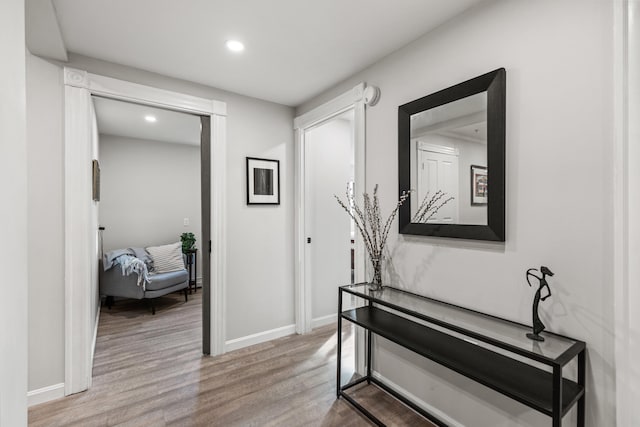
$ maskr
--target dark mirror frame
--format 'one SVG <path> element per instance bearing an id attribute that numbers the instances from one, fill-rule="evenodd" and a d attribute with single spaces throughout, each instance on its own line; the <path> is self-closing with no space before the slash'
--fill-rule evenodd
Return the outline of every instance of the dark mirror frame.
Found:
<path id="1" fill-rule="evenodd" d="M 503 67 L 480 76 L 431 94 L 398 107 L 398 164 L 399 194 L 411 188 L 411 176 L 412 170 L 410 157 L 411 143 L 410 117 L 415 114 L 483 92 L 487 90 L 487 160 L 489 191 L 489 198 L 487 206 L 487 225 L 420 223 L 411 223 L 411 205 L 414 192 L 401 207 L 398 214 L 399 220 L 399 233 L 404 234 L 496 241 L 505 242 L 505 129 L 506 107 L 506 72 Z"/>

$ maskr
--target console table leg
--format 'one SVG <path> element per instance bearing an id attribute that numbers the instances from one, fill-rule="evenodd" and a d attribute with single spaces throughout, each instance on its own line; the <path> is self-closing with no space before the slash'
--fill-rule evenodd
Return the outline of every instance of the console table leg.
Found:
<path id="1" fill-rule="evenodd" d="M 338 308 L 337 331 L 337 371 L 336 394 L 337 398 L 339 398 L 341 394 L 341 359 L 342 337 L 342 315 L 341 317 L 342 309 L 342 292 L 339 288 Z"/>
<path id="2" fill-rule="evenodd" d="M 372 333 L 369 329 L 367 332 L 367 384 L 371 384 L 370 380 L 372 375 Z"/>
<path id="3" fill-rule="evenodd" d="M 562 367 L 559 365 L 554 365 L 553 368 L 552 392 L 553 412 L 552 419 L 553 417 L 553 427 L 561 427 L 562 423 Z"/>
<path id="4" fill-rule="evenodd" d="M 586 357 L 584 348 L 578 355 L 578 384 L 584 388 L 585 384 L 585 367 Z M 582 396 L 578 401 L 577 427 L 585 427 L 585 409 L 586 389 Z"/>
<path id="5" fill-rule="evenodd" d="M 372 367 L 372 333 L 370 329 L 368 329 L 367 332 L 367 384 L 371 385 Z M 368 305 L 370 306 L 372 305 L 371 301 L 368 301 Z"/>

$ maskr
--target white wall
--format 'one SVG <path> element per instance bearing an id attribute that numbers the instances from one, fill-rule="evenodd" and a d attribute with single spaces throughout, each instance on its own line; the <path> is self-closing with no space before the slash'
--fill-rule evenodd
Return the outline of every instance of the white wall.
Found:
<path id="1" fill-rule="evenodd" d="M 389 211 L 397 198 L 397 106 L 417 98 L 500 67 L 507 69 L 506 177 L 507 181 L 507 242 L 500 244 L 393 235 L 389 238 L 395 273 L 392 284 L 423 294 L 528 324 L 533 291 L 524 282 L 525 269 L 547 264 L 556 274 L 551 283 L 553 297 L 541 305 L 541 316 L 548 329 L 587 341 L 587 417 L 589 426 L 610 426 L 615 424 L 615 398 L 613 344 L 612 233 L 612 103 L 612 2 L 575 0 L 526 2 L 505 0 L 492 2 L 463 14 L 297 109 L 299 115 L 363 80 L 382 89 L 379 105 L 367 109 L 367 164 L 367 183 L 381 185 L 381 198 Z M 397 349 L 382 346 L 377 368 L 385 375 L 464 424 L 476 426 L 549 425 L 549 419 L 450 372 L 412 358 Z"/>
<path id="2" fill-rule="evenodd" d="M 0 3 L 0 26 L 2 33 L 0 40 L 0 50 L 3 64 L 0 68 L 0 151 L 0 222 L 0 239 L 3 243 L 0 249 L 0 264 L 3 274 L 0 287 L 3 297 L 0 302 L 0 426 L 21 426 L 27 424 L 27 321 L 27 273 L 27 164 L 25 70 L 25 55 L 24 0 L 8 0 Z"/>
<path id="3" fill-rule="evenodd" d="M 105 252 L 118 248 L 156 246 L 179 241 L 181 233 L 192 232 L 197 237 L 196 245 L 199 249 L 198 271 L 201 276 L 201 252 L 202 246 L 201 231 L 200 146 L 153 141 L 100 134 L 101 180 L 100 225 L 105 227 L 103 244 Z M 189 226 L 183 226 L 183 218 L 189 218 Z M 199 120 L 194 117 L 194 125 L 199 127 Z"/>
<path id="4" fill-rule="evenodd" d="M 334 119 L 307 132 L 305 136 L 305 173 L 307 180 L 305 212 L 307 216 L 307 237 L 312 237 L 312 243 L 305 246 L 309 254 L 307 272 L 311 284 L 312 320 L 337 313 L 338 286 L 351 283 L 350 241 L 351 235 L 349 216 L 338 204 L 332 195 L 336 194 L 344 201 L 347 183 L 353 180 L 353 127 L 350 121 L 342 119 Z"/>
<path id="5" fill-rule="evenodd" d="M 27 82 L 28 160 L 27 169 L 29 185 L 27 194 L 28 200 L 29 319 L 29 390 L 32 391 L 64 382 L 64 240 L 63 131 L 62 107 L 63 103 L 62 74 L 60 68 L 33 55 L 28 55 L 27 68 Z"/>
<path id="6" fill-rule="evenodd" d="M 227 153 L 227 340 L 233 339 L 294 324 L 294 260 L 293 241 L 294 209 L 293 190 L 294 180 L 293 109 L 286 107 L 245 98 L 228 105 L 227 130 L 228 143 Z M 246 205 L 246 160 L 247 156 L 280 160 L 280 205 Z"/>

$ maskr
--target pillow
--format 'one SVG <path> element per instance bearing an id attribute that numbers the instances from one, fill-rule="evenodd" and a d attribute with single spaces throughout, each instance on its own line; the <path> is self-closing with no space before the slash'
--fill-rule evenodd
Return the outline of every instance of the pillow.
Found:
<path id="1" fill-rule="evenodd" d="M 153 260 L 154 268 L 154 273 L 163 273 L 185 269 L 182 253 L 182 246 L 181 242 L 177 242 L 171 244 L 160 246 L 146 248 Z"/>

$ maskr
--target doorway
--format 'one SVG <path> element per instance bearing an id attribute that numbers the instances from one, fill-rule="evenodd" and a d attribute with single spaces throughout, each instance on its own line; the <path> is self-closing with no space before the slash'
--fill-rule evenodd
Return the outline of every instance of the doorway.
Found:
<path id="1" fill-rule="evenodd" d="M 335 322 L 336 317 L 336 298 L 338 286 L 353 283 L 354 269 L 355 229 L 350 218 L 336 202 L 334 194 L 344 200 L 346 191 L 352 192 L 355 175 L 354 140 L 354 111 L 352 109 L 325 121 L 306 131 L 305 138 L 305 209 L 306 245 L 305 250 L 306 276 L 305 280 L 311 292 L 311 329 Z"/>
<path id="2" fill-rule="evenodd" d="M 92 153 L 90 144 L 92 131 L 91 116 L 91 96 L 94 95 L 203 116 L 202 129 L 208 144 L 202 146 L 202 157 L 208 166 L 202 170 L 203 191 L 208 191 L 209 203 L 202 203 L 203 257 L 202 261 L 203 325 L 202 353 L 215 355 L 223 353 L 225 340 L 224 295 L 225 272 L 224 255 L 226 250 L 224 205 L 226 200 L 225 189 L 226 163 L 226 104 L 215 100 L 201 98 L 92 74 L 76 69 L 64 68 L 65 97 L 65 356 L 65 396 L 88 389 L 91 381 L 91 359 L 95 332 L 91 327 L 92 288 L 85 284 L 94 282 L 91 265 L 95 262 L 95 240 L 87 237 L 94 235 L 96 230 L 92 225 L 92 204 L 88 202 L 92 193 Z"/>
<path id="3" fill-rule="evenodd" d="M 207 241 L 202 232 L 201 200 L 209 204 L 209 191 L 201 186 L 202 166 L 209 167 L 201 155 L 203 140 L 201 116 L 101 97 L 92 96 L 98 129 L 94 134 L 98 148 L 96 158 L 100 166 L 99 185 L 99 201 L 96 205 L 100 235 L 100 258 L 106 256 L 113 261 L 106 264 L 111 268 L 100 268 L 98 277 L 104 281 L 100 292 L 112 301 L 114 297 L 143 297 L 140 285 L 132 289 L 113 289 L 122 280 L 126 280 L 119 271 L 119 258 L 110 258 L 134 250 L 138 259 L 145 260 L 149 282 L 144 281 L 144 287 L 151 288 L 158 297 L 137 300 L 143 314 L 145 305 L 150 305 L 155 313 L 155 306 L 166 301 L 161 295 L 170 290 L 153 283 L 159 269 L 154 266 L 152 256 L 145 248 L 179 244 L 183 238 L 193 237 L 193 249 L 185 255 L 188 271 L 188 295 L 196 294 L 202 286 L 202 242 Z M 179 277 L 167 285 L 180 286 L 185 282 Z M 197 323 L 200 328 L 202 321 L 201 317 Z M 166 276 L 158 276 L 162 281 Z"/>
<path id="4" fill-rule="evenodd" d="M 330 101 L 294 119 L 296 150 L 296 180 L 295 201 L 296 205 L 295 244 L 295 308 L 296 332 L 300 334 L 309 333 L 312 329 L 312 316 L 313 292 L 307 271 L 310 260 L 307 251 L 308 246 L 313 244 L 313 236 L 307 236 L 307 212 L 310 208 L 307 204 L 307 175 L 306 166 L 308 139 L 308 133 L 318 126 L 351 111 L 353 119 L 352 125 L 353 139 L 353 192 L 363 192 L 365 188 L 365 104 L 363 95 L 366 84 L 362 83 Z M 365 281 L 365 250 L 361 237 L 356 233 L 354 240 L 354 282 Z M 342 188 L 338 189 L 338 194 L 343 196 L 347 182 L 344 182 Z M 334 288 L 335 310 L 337 309 L 337 289 Z M 332 198 L 326 205 L 335 204 L 337 209 L 337 204 Z M 344 213 L 343 221 L 348 221 L 348 215 Z M 307 237 L 311 237 L 311 244 L 307 243 Z M 351 277 L 347 276 L 347 284 L 351 282 Z M 330 284 L 337 287 L 341 282 Z M 362 360 L 357 354 L 357 360 Z"/>

